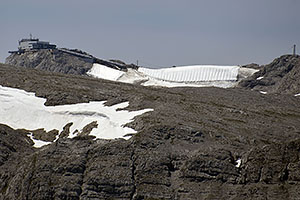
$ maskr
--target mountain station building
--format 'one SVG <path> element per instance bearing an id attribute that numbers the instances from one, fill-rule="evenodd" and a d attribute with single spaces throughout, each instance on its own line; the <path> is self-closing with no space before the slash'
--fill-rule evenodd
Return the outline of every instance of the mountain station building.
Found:
<path id="1" fill-rule="evenodd" d="M 21 39 L 19 42 L 18 51 L 9 51 L 9 53 L 21 53 L 26 51 L 42 49 L 56 49 L 56 45 L 50 43 L 45 41 L 41 41 L 37 38 L 32 38 L 31 34 L 29 39 Z"/>

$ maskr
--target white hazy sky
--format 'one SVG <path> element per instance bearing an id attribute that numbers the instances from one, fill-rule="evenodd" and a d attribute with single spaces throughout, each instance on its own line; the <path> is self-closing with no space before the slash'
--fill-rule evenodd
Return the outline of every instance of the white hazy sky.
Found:
<path id="1" fill-rule="evenodd" d="M 119 59 L 129 63 L 135 63 L 138 59 L 140 64 L 149 67 L 168 67 L 174 65 L 205 64 L 220 64 L 224 65 L 256 63 L 266 64 L 281 55 L 291 53 L 293 43 L 300 47 L 300 0 L 150 0 L 50 0 L 0 0 L 0 62 L 4 62 L 9 50 L 16 50 L 19 39 L 29 37 L 30 32 L 34 36 L 55 44 L 61 47 L 81 49 L 97 57 L 105 59 Z"/>

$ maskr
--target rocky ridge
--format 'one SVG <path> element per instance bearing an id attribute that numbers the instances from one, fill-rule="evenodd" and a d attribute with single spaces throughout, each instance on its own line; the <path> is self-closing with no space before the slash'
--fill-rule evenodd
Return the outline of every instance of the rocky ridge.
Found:
<path id="1" fill-rule="evenodd" d="M 136 110 L 153 107 L 154 111 L 137 117 L 128 125 L 139 132 L 129 140 L 93 140 L 88 134 L 71 139 L 62 137 L 55 142 L 39 149 L 33 148 L 25 130 L 14 130 L 4 125 L 0 125 L 0 147 L 1 151 L 0 170 L 0 199 L 180 199 L 296 199 L 300 196 L 298 189 L 300 185 L 299 168 L 300 133 L 299 96 L 274 94 L 264 95 L 257 92 L 238 88 L 229 89 L 213 88 L 153 88 L 104 80 L 81 76 L 47 72 L 0 64 L 0 85 L 17 88 L 36 93 L 36 95 L 47 99 L 46 105 L 58 105 L 92 101 L 107 100 L 106 106 L 129 101 L 128 110 Z"/>
<path id="2" fill-rule="evenodd" d="M 38 69 L 46 71 L 57 72 L 68 74 L 86 75 L 86 74 L 92 67 L 94 63 L 98 63 L 115 69 L 124 70 L 128 68 L 137 68 L 137 66 L 133 64 L 127 64 L 121 61 L 117 60 L 112 60 L 108 61 L 101 59 L 95 57 L 87 53 L 77 49 L 70 49 L 62 48 L 60 49 L 45 49 L 26 51 L 22 53 L 11 53 L 11 55 L 7 57 L 5 63 L 11 65 L 28 68 Z"/>
<path id="3" fill-rule="evenodd" d="M 251 76 L 243 80 L 239 83 L 239 87 L 250 89 L 258 91 L 263 91 L 269 93 L 292 94 L 296 94 L 300 92 L 299 88 L 300 88 L 300 55 L 285 55 L 276 59 L 270 64 L 259 67 L 260 70 Z"/>

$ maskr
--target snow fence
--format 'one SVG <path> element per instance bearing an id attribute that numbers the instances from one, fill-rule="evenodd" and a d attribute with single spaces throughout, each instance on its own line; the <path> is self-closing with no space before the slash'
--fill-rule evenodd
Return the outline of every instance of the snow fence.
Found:
<path id="1" fill-rule="evenodd" d="M 141 67 L 137 70 L 143 73 L 150 77 L 157 79 L 168 81 L 177 82 L 194 82 L 217 81 L 237 81 L 238 72 L 239 68 L 238 66 L 225 66 L 203 65 L 196 65 L 194 66 L 187 66 L 167 68 L 158 69 L 154 69 L 144 68 Z"/>

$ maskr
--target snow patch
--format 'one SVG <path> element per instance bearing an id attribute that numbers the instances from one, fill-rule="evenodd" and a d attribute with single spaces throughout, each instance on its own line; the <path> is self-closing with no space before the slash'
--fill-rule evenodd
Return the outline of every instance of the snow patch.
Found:
<path id="1" fill-rule="evenodd" d="M 118 79 L 118 81 L 128 83 L 137 84 L 141 84 L 145 82 L 149 81 L 149 77 L 148 77 L 144 74 L 136 70 L 128 68 L 127 72 Z"/>
<path id="2" fill-rule="evenodd" d="M 196 82 L 192 83 L 186 82 L 173 82 L 160 80 L 153 78 L 149 78 L 147 82 L 142 83 L 142 85 L 147 86 L 166 87 L 206 87 L 216 87 L 227 88 L 235 86 L 238 83 L 234 81 L 210 81 L 204 82 L 206 81 L 200 82 Z"/>
<path id="3" fill-rule="evenodd" d="M 236 159 L 236 165 L 234 165 L 238 168 L 239 168 L 241 164 L 241 160 L 240 157 L 237 161 Z"/>
<path id="4" fill-rule="evenodd" d="M 259 77 L 255 80 L 260 80 L 264 78 L 265 77 Z"/>
<path id="5" fill-rule="evenodd" d="M 255 72 L 259 71 L 259 70 L 251 68 L 244 67 L 240 67 L 239 70 L 239 77 L 241 78 L 245 78 L 250 76 L 254 74 Z"/>
<path id="6" fill-rule="evenodd" d="M 109 107 L 104 105 L 104 101 L 100 102 L 93 101 L 93 102 L 68 105 L 52 106 L 45 106 L 46 99 L 36 97 L 34 93 L 27 92 L 23 90 L 0 86 L 0 123 L 6 124 L 15 129 L 19 129 L 34 130 L 44 128 L 47 132 L 54 129 L 59 130 L 60 133 L 66 124 L 73 122 L 73 124 L 70 128 L 71 135 L 68 137 L 75 137 L 79 131 L 80 131 L 87 125 L 96 120 L 98 127 L 93 129 L 90 134 L 96 136 L 96 138 L 109 139 L 122 138 L 127 139 L 131 137 L 126 134 L 136 133 L 136 131 L 130 128 L 123 126 L 132 121 L 134 117 L 153 110 L 154 109 L 145 109 L 137 111 L 132 111 L 130 112 L 125 110 L 117 111 L 118 109 L 127 107 L 130 103 L 126 102 Z M 38 141 L 34 141 L 37 146 L 41 146 Z"/>
<path id="7" fill-rule="evenodd" d="M 300 93 L 294 95 L 296 98 L 296 96 L 300 96 Z"/>
<path id="8" fill-rule="evenodd" d="M 108 67 L 100 64 L 95 63 L 91 69 L 91 70 L 88 71 L 87 74 L 97 78 L 100 78 L 108 80 L 117 81 L 125 72 Z"/>
<path id="9" fill-rule="evenodd" d="M 262 94 L 267 94 L 267 92 L 263 91 L 258 91 Z"/>
<path id="10" fill-rule="evenodd" d="M 34 145 L 33 146 L 37 148 L 39 148 L 46 145 L 53 143 L 51 142 L 47 142 L 40 140 L 34 139 L 33 135 L 32 134 L 31 132 L 28 136 L 34 143 Z"/>

